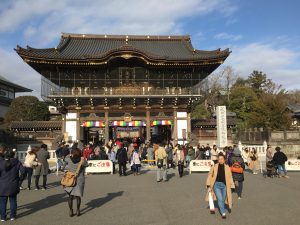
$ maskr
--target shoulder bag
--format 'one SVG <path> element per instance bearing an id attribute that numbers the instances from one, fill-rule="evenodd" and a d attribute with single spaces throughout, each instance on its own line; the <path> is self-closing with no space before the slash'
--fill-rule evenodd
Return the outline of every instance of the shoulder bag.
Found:
<path id="1" fill-rule="evenodd" d="M 78 175 L 81 167 L 83 163 L 83 159 L 81 159 L 81 161 L 79 163 L 75 173 L 74 172 L 66 171 L 63 176 L 61 181 L 61 185 L 63 185 L 65 187 L 72 187 L 76 186 L 77 178 Z"/>

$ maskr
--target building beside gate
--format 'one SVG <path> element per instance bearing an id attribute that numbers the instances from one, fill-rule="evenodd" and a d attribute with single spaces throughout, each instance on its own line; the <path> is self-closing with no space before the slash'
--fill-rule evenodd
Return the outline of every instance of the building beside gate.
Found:
<path id="1" fill-rule="evenodd" d="M 181 142 L 188 141 L 191 133 L 191 125 L 190 112 L 194 103 L 201 99 L 204 88 L 203 80 L 223 63 L 230 53 L 228 49 L 211 51 L 197 50 L 192 46 L 190 36 L 148 36 L 126 35 L 94 35 L 62 33 L 60 42 L 56 48 L 38 49 L 30 47 L 24 48 L 17 46 L 16 51 L 26 63 L 42 75 L 42 96 L 44 100 L 50 102 L 57 107 L 63 115 L 63 121 L 62 130 L 67 140 L 79 140 L 85 143 L 92 141 L 133 138 L 138 139 L 143 142 L 159 137 L 165 141 Z"/>

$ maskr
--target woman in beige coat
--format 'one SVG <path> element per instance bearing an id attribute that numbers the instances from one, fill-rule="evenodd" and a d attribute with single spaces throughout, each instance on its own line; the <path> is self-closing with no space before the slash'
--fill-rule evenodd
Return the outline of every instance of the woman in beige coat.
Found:
<path id="1" fill-rule="evenodd" d="M 249 154 L 250 161 L 249 164 L 249 169 L 252 170 L 253 174 L 257 174 L 257 167 L 259 163 L 258 156 L 257 152 L 255 148 L 252 148 L 252 149 Z"/>
<path id="2" fill-rule="evenodd" d="M 218 163 L 213 166 L 212 166 L 207 178 L 206 184 L 209 189 L 212 193 L 213 198 L 218 201 L 218 203 L 219 209 L 221 214 L 224 219 L 226 218 L 225 207 L 225 203 L 229 205 L 230 210 L 232 206 L 232 190 L 230 190 L 235 188 L 235 186 L 233 180 L 231 171 L 229 166 L 225 164 L 225 157 L 223 153 L 219 153 L 218 156 Z M 207 192 L 206 201 L 209 201 L 208 197 L 208 193 Z"/>

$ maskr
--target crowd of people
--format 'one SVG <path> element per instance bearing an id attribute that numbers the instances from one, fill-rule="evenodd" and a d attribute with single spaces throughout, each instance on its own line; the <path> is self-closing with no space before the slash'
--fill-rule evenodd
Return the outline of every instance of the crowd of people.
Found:
<path id="1" fill-rule="evenodd" d="M 130 165 L 130 169 L 135 176 L 140 175 L 140 170 L 144 162 L 151 166 L 155 166 L 157 171 L 156 178 L 157 182 L 168 181 L 168 169 L 178 169 L 178 173 L 180 178 L 184 175 L 184 168 L 189 166 L 191 160 L 213 160 L 213 165 L 209 173 L 206 184 L 208 189 L 208 193 L 211 192 L 213 197 L 217 202 L 222 218 L 226 218 L 225 207 L 226 202 L 231 209 L 232 201 L 232 188 L 237 193 L 238 199 L 242 198 L 244 174 L 247 167 L 253 174 L 257 174 L 259 159 L 257 152 L 255 148 L 249 150 L 246 148 L 241 150 L 235 145 L 220 149 L 214 144 L 211 148 L 209 144 L 205 146 L 199 145 L 195 148 L 189 145 L 180 145 L 164 144 L 158 141 L 144 144 L 115 141 L 109 141 L 105 146 L 100 143 L 90 143 L 79 149 L 77 142 L 70 146 L 66 143 L 61 142 L 56 150 L 57 166 L 60 171 L 70 171 L 76 174 L 76 184 L 73 186 L 63 187 L 68 196 L 69 215 L 74 217 L 73 206 L 73 202 L 76 198 L 76 211 L 75 215 L 80 216 L 80 211 L 81 199 L 83 196 L 85 181 L 85 168 L 88 167 L 88 161 L 95 160 L 110 160 L 113 165 L 113 173 L 116 173 L 116 163 L 118 167 L 119 176 L 127 176 L 128 172 L 127 165 Z M 17 195 L 21 189 L 25 189 L 32 190 L 31 180 L 34 176 L 34 190 L 47 190 L 47 175 L 51 172 L 49 167 L 48 160 L 50 156 L 45 143 L 39 147 L 28 148 L 24 162 L 22 163 L 17 159 L 15 150 L 8 148 L 0 147 L 0 209 L 1 221 L 5 221 L 7 204 L 9 199 L 10 205 L 10 220 L 16 219 L 17 203 Z M 285 166 L 287 159 L 286 155 L 281 151 L 280 147 L 275 147 L 275 154 L 269 145 L 266 154 L 267 164 L 274 164 L 279 177 L 284 177 L 288 178 Z M 25 178 L 27 178 L 26 189 L 22 186 Z M 42 175 L 42 187 L 39 183 Z"/>

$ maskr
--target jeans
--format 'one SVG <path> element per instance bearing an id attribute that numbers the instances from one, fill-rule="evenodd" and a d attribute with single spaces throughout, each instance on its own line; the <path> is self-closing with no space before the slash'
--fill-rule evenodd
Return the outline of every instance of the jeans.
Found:
<path id="1" fill-rule="evenodd" d="M 62 170 L 63 166 L 64 168 L 64 163 L 63 159 L 59 158 L 57 158 L 57 164 L 58 170 Z"/>
<path id="2" fill-rule="evenodd" d="M 126 175 L 124 176 L 128 175 L 126 173 L 126 162 L 124 163 L 119 163 L 119 173 L 120 177 L 122 175 Z"/>
<path id="3" fill-rule="evenodd" d="M 214 192 L 215 192 L 219 208 L 220 212 L 222 215 L 225 214 L 225 207 L 226 191 L 226 185 L 222 182 L 215 182 L 214 188 Z"/>
<path id="4" fill-rule="evenodd" d="M 40 175 L 36 175 L 35 177 L 35 181 L 36 189 L 39 189 L 39 183 Z M 43 188 L 47 189 L 46 188 L 47 178 L 47 175 L 43 175 Z"/>
<path id="5" fill-rule="evenodd" d="M 16 218 L 17 204 L 17 197 L 16 195 L 14 196 L 0 196 L 0 211 L 1 219 L 4 220 L 6 219 L 6 210 L 8 198 L 9 198 L 10 204 L 10 218 Z"/>
<path id="6" fill-rule="evenodd" d="M 288 175 L 287 174 L 286 167 L 285 169 L 285 164 L 281 164 L 283 165 L 277 165 L 278 169 L 278 172 L 281 176 L 283 172 L 284 176 Z"/>
<path id="7" fill-rule="evenodd" d="M 166 166 L 161 167 L 163 168 L 157 168 L 157 180 L 158 182 L 161 181 L 162 178 L 164 181 L 167 181 L 167 170 Z"/>
<path id="8" fill-rule="evenodd" d="M 21 187 L 23 182 L 23 178 L 24 180 L 27 176 L 28 184 L 28 188 L 32 187 L 31 186 L 31 180 L 33 172 L 33 168 L 27 167 L 25 167 L 25 172 L 24 177 L 21 178 L 19 186 Z"/>
<path id="9" fill-rule="evenodd" d="M 240 197 L 242 196 L 243 185 L 243 181 L 235 181 L 235 186 L 235 190 L 239 198 Z M 237 182 L 238 184 L 237 186 L 236 184 Z"/>
<path id="10" fill-rule="evenodd" d="M 179 176 L 182 177 L 183 175 L 183 170 L 184 166 L 182 161 L 181 163 L 178 163 L 178 168 Z"/>

